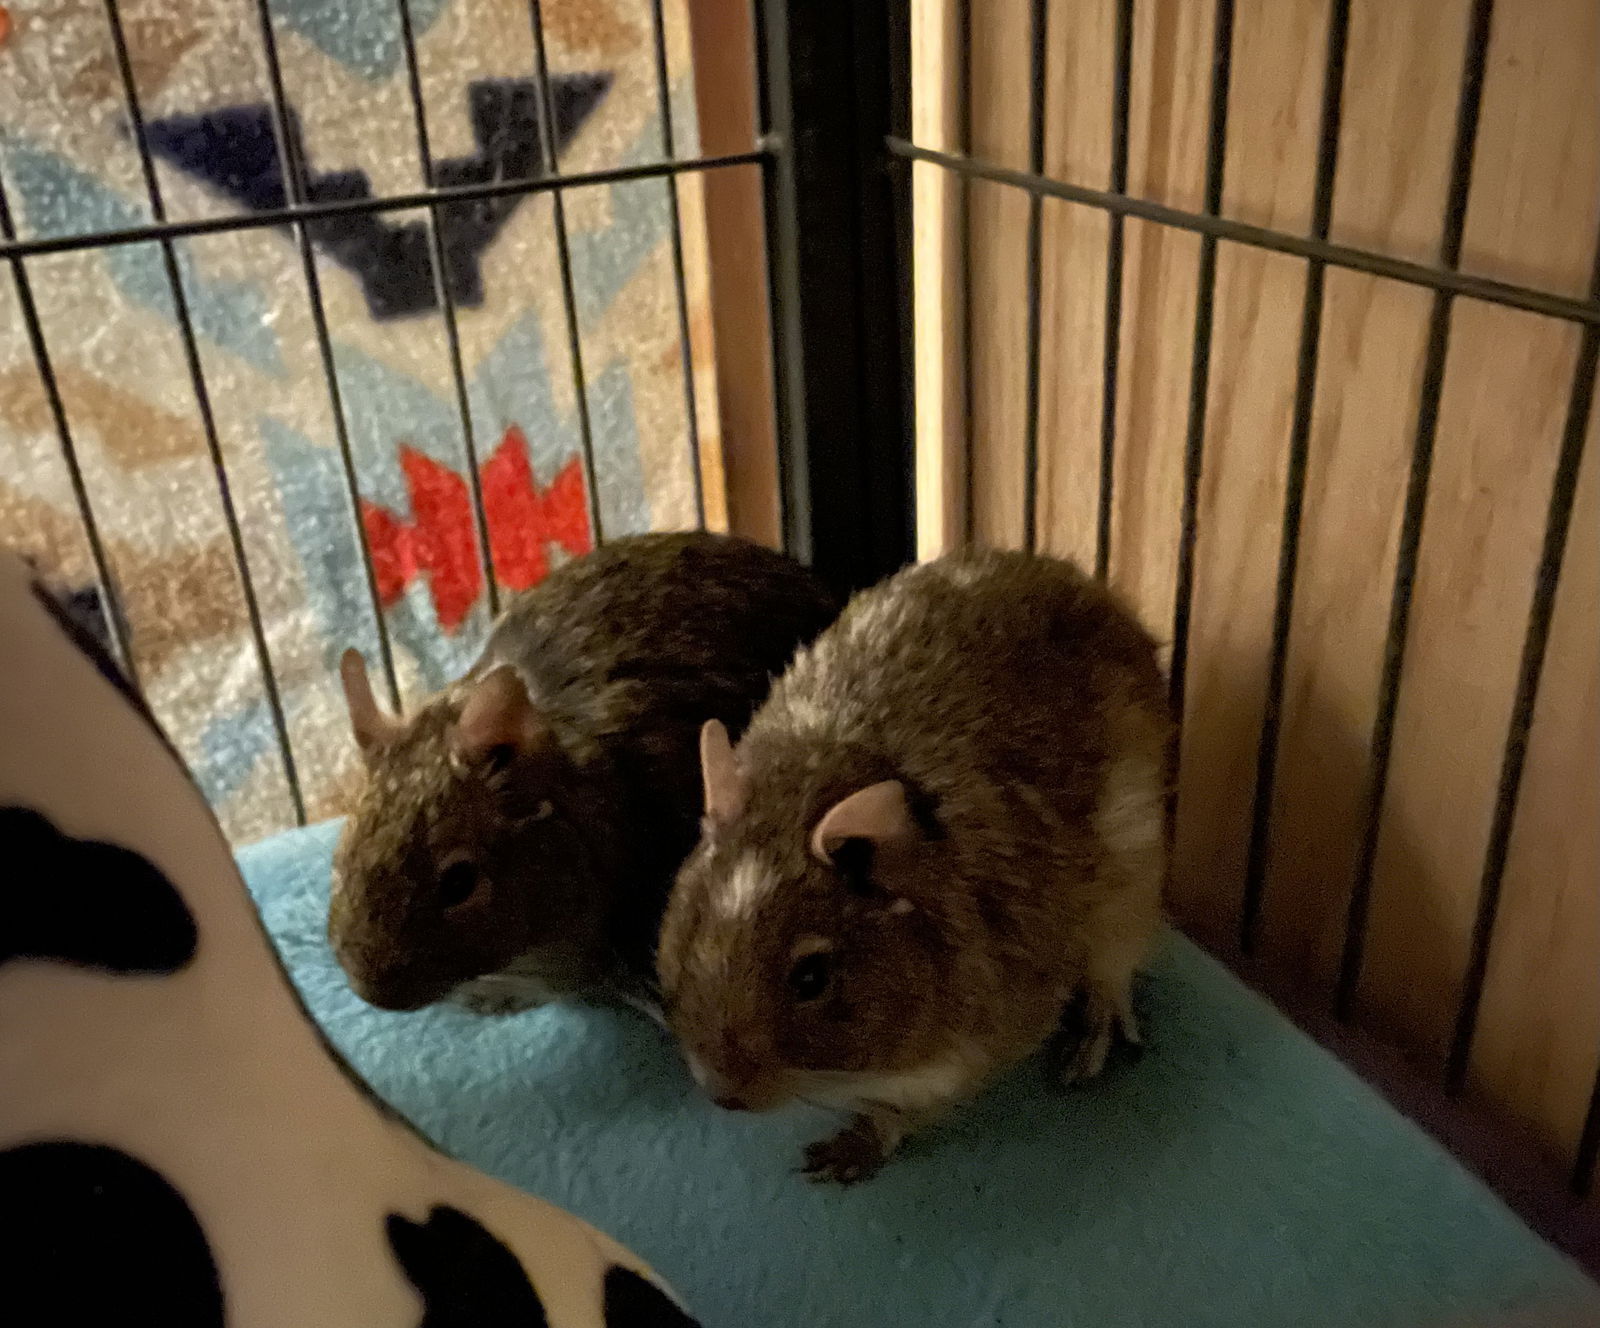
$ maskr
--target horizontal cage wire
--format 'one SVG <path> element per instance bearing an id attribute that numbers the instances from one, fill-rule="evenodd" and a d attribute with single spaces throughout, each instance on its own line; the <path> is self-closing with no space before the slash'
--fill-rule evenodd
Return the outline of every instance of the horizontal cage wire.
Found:
<path id="1" fill-rule="evenodd" d="M 1464 1090 L 1485 982 L 1519 791 L 1600 362 L 1600 236 L 1589 291 L 1581 298 L 1461 271 L 1461 255 L 1494 1 L 1472 0 L 1467 25 L 1438 261 L 1422 263 L 1329 240 L 1351 3 L 1338 0 L 1329 5 L 1311 222 L 1306 235 L 1247 223 L 1221 215 L 1235 8 L 1233 0 L 1217 0 L 1214 16 L 1203 207 L 1196 212 L 1128 193 L 1127 172 L 1132 0 L 1117 0 L 1113 43 L 1110 188 L 1095 188 L 1044 174 L 1044 145 L 1049 5 L 1032 0 L 1029 13 L 1027 170 L 1020 170 L 895 134 L 886 150 L 903 164 L 927 163 L 967 182 L 984 181 L 1027 195 L 1024 336 L 1026 363 L 1021 532 L 1024 548 L 1037 547 L 1041 357 L 1041 202 L 1048 197 L 1101 210 L 1109 221 L 1095 572 L 1105 578 L 1112 513 L 1121 298 L 1122 224 L 1130 217 L 1199 236 L 1199 253 L 1172 632 L 1170 703 L 1179 723 L 1184 713 L 1217 278 L 1217 242 L 1225 241 L 1305 259 L 1306 267 L 1266 681 L 1237 945 L 1245 958 L 1253 951 L 1263 901 L 1320 336 L 1326 270 L 1341 268 L 1428 289 L 1433 294 L 1362 810 L 1361 831 L 1333 1002 L 1339 1019 L 1351 1019 L 1362 968 L 1385 791 L 1387 786 L 1454 300 L 1468 298 L 1576 324 L 1580 334 L 1497 786 L 1462 988 L 1444 1067 L 1444 1085 L 1455 1096 Z M 1600 1158 L 1600 1080 L 1597 1076 L 1569 1181 L 1574 1193 L 1588 1193 Z M 970 3 L 958 8 L 959 69 L 969 68 Z M 960 143 L 971 143 L 971 89 L 962 98 Z M 964 373 L 973 382 L 972 339 L 969 322 Z M 968 397 L 968 475 L 974 427 Z"/>
<path id="2" fill-rule="evenodd" d="M 423 187 L 357 198 L 311 199 L 308 170 L 293 130 L 271 0 L 256 0 L 254 28 L 269 97 L 274 149 L 283 187 L 283 205 L 212 216 L 178 218 L 168 215 L 149 137 L 119 0 L 102 0 L 118 82 L 150 221 L 62 234 L 22 235 L 0 175 L 0 257 L 10 269 L 21 320 L 84 535 L 110 644 L 136 688 L 140 686 L 134 637 L 87 484 L 38 306 L 28 260 L 150 243 L 158 246 L 241 593 L 279 763 L 296 824 L 306 824 L 306 801 L 239 514 L 233 497 L 176 245 L 185 238 L 280 229 L 293 237 L 329 410 L 346 510 L 377 639 L 383 687 L 396 710 L 402 698 L 388 616 L 380 601 L 374 554 L 364 525 L 348 408 L 340 383 L 310 226 L 328 220 L 424 209 L 432 289 L 443 324 L 454 404 L 466 461 L 474 539 L 491 614 L 501 607 L 456 312 L 438 220 L 445 210 L 488 200 L 550 195 L 561 304 L 575 399 L 586 517 L 597 543 L 606 538 L 564 198 L 573 189 L 658 180 L 666 196 L 672 294 L 694 520 L 703 529 L 706 519 L 682 226 L 675 183 L 678 177 L 755 166 L 768 175 L 781 149 L 764 130 L 751 150 L 681 158 L 675 151 L 663 0 L 652 0 L 648 36 L 660 135 L 658 160 L 565 174 L 558 168 L 555 116 L 540 0 L 528 0 L 527 13 L 540 106 L 539 137 L 546 173 L 460 184 L 438 184 L 409 0 L 395 0 L 405 84 Z M 769 301 L 769 328 L 779 327 Z"/>

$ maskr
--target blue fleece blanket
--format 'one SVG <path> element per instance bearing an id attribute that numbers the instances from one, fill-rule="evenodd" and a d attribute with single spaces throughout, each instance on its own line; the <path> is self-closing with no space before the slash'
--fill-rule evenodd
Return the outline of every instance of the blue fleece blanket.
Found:
<path id="1" fill-rule="evenodd" d="M 850 1190 L 816 1188 L 792 1173 L 802 1144 L 827 1126 L 809 1109 L 760 1118 L 726 1115 L 697 1096 L 664 1034 L 629 1014 L 555 1008 L 494 1020 L 442 1008 L 401 1016 L 368 1009 L 348 990 L 323 938 L 333 825 L 272 838 L 241 853 L 245 876 L 294 978 L 334 1041 L 381 1092 L 449 1152 L 572 1210 L 626 1241 L 673 1282 L 710 1328 L 882 1328 L 901 1325 L 960 1328 L 1405 1328 L 1492 1325 L 1504 1312 L 1542 1304 L 1571 1306 L 1572 1323 L 1600 1323 L 1600 1293 L 1422 1133 L 1208 958 L 1177 938 L 1169 941 L 1142 998 L 1150 1049 L 1071 1095 L 1048 1090 L 1038 1066 L 1024 1067 L 937 1131 L 917 1140 L 874 1181 Z"/>

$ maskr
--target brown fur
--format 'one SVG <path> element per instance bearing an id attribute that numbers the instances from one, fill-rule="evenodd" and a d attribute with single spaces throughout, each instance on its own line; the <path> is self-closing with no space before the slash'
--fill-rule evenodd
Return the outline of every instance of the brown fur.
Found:
<path id="1" fill-rule="evenodd" d="M 1110 597 L 1066 562 L 1017 554 L 965 553 L 908 570 L 856 598 L 832 628 L 800 655 L 752 721 L 735 755 L 745 797 L 726 821 L 709 820 L 702 841 L 682 869 L 665 917 L 659 961 L 668 1018 L 713 1094 L 741 1106 L 766 1107 L 796 1096 L 848 1105 L 860 1113 L 852 1127 L 810 1153 L 812 1170 L 845 1181 L 870 1172 L 908 1131 L 1047 1041 L 1070 1001 L 1080 1004 L 1086 1035 L 1065 1073 L 1075 1079 L 1098 1071 L 1113 1033 L 1135 1034 L 1127 990 L 1158 923 L 1164 862 L 1161 822 L 1169 717 L 1152 641 Z M 845 797 L 885 780 L 902 781 L 916 829 L 908 838 L 848 842 L 824 865 L 811 841 L 820 820 Z M 797 959 L 820 948 L 831 954 L 832 980 L 824 996 L 804 1003 L 793 995 Z"/>
<path id="2" fill-rule="evenodd" d="M 338 847 L 329 929 L 335 952 L 359 993 L 377 1005 L 409 1010 L 453 994 L 490 1013 L 561 996 L 612 995 L 651 1000 L 657 923 L 675 870 L 694 841 L 700 812 L 696 735 L 708 717 L 741 728 L 796 649 L 828 624 L 837 606 L 813 575 L 791 560 L 742 540 L 704 533 L 623 538 L 558 569 L 504 612 L 474 670 L 399 725 L 389 720 L 368 729 L 368 780 Z M 502 664 L 513 666 L 537 715 L 527 740 L 473 755 L 457 731 L 465 700 Z M 464 901 L 450 903 L 448 869 L 461 860 L 474 864 L 476 887 Z"/>

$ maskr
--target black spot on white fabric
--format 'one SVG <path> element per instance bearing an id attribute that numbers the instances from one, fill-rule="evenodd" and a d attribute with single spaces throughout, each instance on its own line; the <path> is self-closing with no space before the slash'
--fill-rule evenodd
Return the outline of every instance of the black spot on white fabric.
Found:
<path id="1" fill-rule="evenodd" d="M 101 1145 L 51 1140 L 0 1152 L 0 1189 L 7 1215 L 0 1241 L 0 1317 L 8 1324 L 61 1328 L 108 1328 L 112 1325 L 150 1324 L 170 1328 L 218 1328 L 225 1322 L 222 1286 L 204 1233 L 185 1199 L 157 1172 L 124 1152 Z"/>
<path id="2" fill-rule="evenodd" d="M 424 1223 L 413 1223 L 399 1214 L 390 1214 L 385 1223 L 390 1244 L 406 1275 L 423 1299 L 425 1313 L 417 1328 L 545 1328 L 548 1322 L 542 1303 L 518 1260 L 501 1242 L 470 1216 L 450 1206 L 435 1206 Z"/>
<path id="3" fill-rule="evenodd" d="M 153 735 L 160 741 L 189 786 L 192 797 L 204 803 L 182 759 L 153 716 L 140 693 L 115 662 L 97 634 L 86 629 L 73 610 L 68 609 L 42 583 L 35 581 L 31 588 L 35 598 L 65 634 L 146 723 Z M 308 1009 L 258 916 L 252 909 L 264 945 L 305 1021 L 312 1027 L 320 1045 L 348 1081 L 362 1094 L 380 1115 L 402 1127 L 429 1148 L 437 1147 L 411 1122 L 379 1097 L 338 1051 Z M 24 951 L 7 948 L 14 928 L 6 897 L 0 897 L 0 962 Z M 0 831 L 0 849 L 6 844 Z"/>
<path id="4" fill-rule="evenodd" d="M 692 1318 L 655 1285 L 631 1270 L 613 1264 L 607 1271 L 604 1281 L 604 1317 L 606 1328 L 699 1328 L 698 1322 Z"/>
<path id="5" fill-rule="evenodd" d="M 43 815 L 24 807 L 0 807 L 0 851 L 8 865 L 10 878 L 0 896 L 0 964 L 12 958 L 39 958 L 122 974 L 170 974 L 182 968 L 195 956 L 197 929 L 187 905 L 165 875 L 142 855 L 117 845 L 67 836 Z"/>

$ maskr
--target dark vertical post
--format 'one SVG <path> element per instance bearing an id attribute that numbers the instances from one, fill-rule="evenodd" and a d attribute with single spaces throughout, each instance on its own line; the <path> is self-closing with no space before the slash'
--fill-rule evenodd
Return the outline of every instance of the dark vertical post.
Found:
<path id="1" fill-rule="evenodd" d="M 1024 482 L 1022 516 L 1022 547 L 1031 554 L 1038 546 L 1039 415 L 1041 402 L 1042 274 L 1042 196 L 1036 189 L 1028 193 L 1025 269 L 1026 357 L 1024 440 Z M 1029 173 L 1036 177 L 1044 174 L 1045 107 L 1048 52 L 1048 0 L 1032 0 L 1030 20 Z"/>
<path id="2" fill-rule="evenodd" d="M 1263 709 L 1240 927 L 1240 948 L 1245 955 L 1252 954 L 1265 884 L 1290 629 L 1292 625 L 1300 530 L 1319 357 L 1326 264 L 1315 259 L 1308 261 L 1299 346 L 1296 389 L 1287 466 L 1269 670 Z M 1313 238 L 1324 242 L 1330 232 L 1350 9 L 1349 0 L 1335 0 L 1330 9 L 1312 227 Z"/>
<path id="3" fill-rule="evenodd" d="M 1353 873 L 1335 999 L 1336 1017 L 1347 1022 L 1352 1016 L 1364 960 L 1366 933 L 1409 624 L 1413 585 L 1418 562 L 1442 392 L 1454 296 L 1442 288 L 1434 292 L 1411 463 L 1402 520 L 1375 719 L 1371 739 L 1362 836 Z M 1493 13 L 1493 0 L 1474 0 L 1465 43 L 1450 180 L 1438 258 L 1441 268 L 1454 271 L 1460 260 Z"/>
<path id="4" fill-rule="evenodd" d="M 1108 578 L 1113 511 L 1124 259 L 1124 216 L 1114 212 L 1108 215 L 1100 466 L 1094 568 L 1097 579 Z M 1127 191 L 1129 148 L 1133 25 L 1133 0 L 1120 0 L 1117 7 L 1113 82 L 1110 191 L 1121 194 Z"/>
<path id="5" fill-rule="evenodd" d="M 1561 446 L 1554 478 L 1498 785 L 1460 1004 L 1446 1066 L 1446 1087 L 1457 1094 L 1465 1087 L 1483 992 L 1538 690 L 1555 608 L 1556 590 L 1563 564 L 1600 361 L 1600 325 L 1588 324 L 1583 328 Z M 1598 241 L 1589 298 L 1600 301 L 1600 245 Z"/>
<path id="6" fill-rule="evenodd" d="M 1185 710 L 1188 638 L 1191 618 L 1206 414 L 1209 396 L 1209 375 L 1215 298 L 1217 241 L 1212 235 L 1201 234 L 1190 380 L 1190 398 L 1187 416 L 1179 542 L 1176 564 L 1169 695 L 1173 716 L 1181 726 Z M 1234 11 L 1234 0 L 1216 0 L 1213 38 L 1208 141 L 1203 210 L 1212 217 L 1220 213 L 1226 155 L 1226 138 Z"/>
<path id="7" fill-rule="evenodd" d="M 901 300 L 909 232 L 908 181 L 890 168 L 883 144 L 901 118 L 894 104 L 906 95 L 905 18 L 899 6 L 859 5 L 844 8 L 773 0 L 757 5 L 767 159 L 765 174 L 780 469 L 786 547 L 841 590 L 866 585 L 913 556 L 912 454 Z"/>

